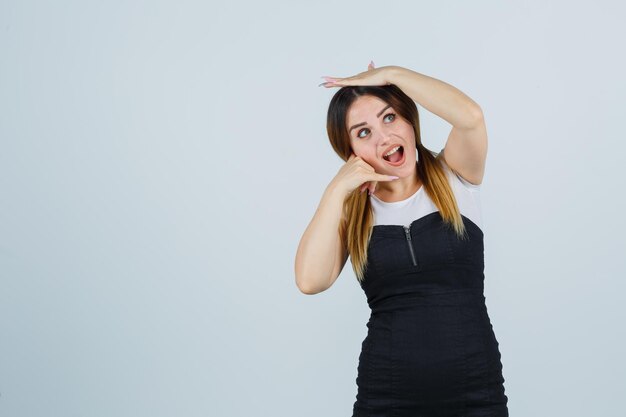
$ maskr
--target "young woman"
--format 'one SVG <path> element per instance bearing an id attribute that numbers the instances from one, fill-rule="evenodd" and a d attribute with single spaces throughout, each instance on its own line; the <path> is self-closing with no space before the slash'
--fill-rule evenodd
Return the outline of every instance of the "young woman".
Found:
<path id="1" fill-rule="evenodd" d="M 295 259 L 296 285 L 307 295 L 327 290 L 337 279 L 349 255 L 357 278 L 367 298 L 371 313 L 359 358 L 356 399 L 352 416 L 492 416 L 508 416 L 507 397 L 504 392 L 501 357 L 485 303 L 484 290 L 484 251 L 479 190 L 483 179 L 487 149 L 487 135 L 482 111 L 476 103 L 456 88 L 441 81 L 398 66 L 376 67 L 371 63 L 365 72 L 346 78 L 327 77 L 326 87 L 341 87 L 332 98 L 328 109 L 327 130 L 332 147 L 345 163 L 326 189 L 316 213 L 302 236 Z M 453 127 L 443 150 L 437 154 L 428 150 L 421 142 L 418 112 L 415 102 L 449 122 Z"/>

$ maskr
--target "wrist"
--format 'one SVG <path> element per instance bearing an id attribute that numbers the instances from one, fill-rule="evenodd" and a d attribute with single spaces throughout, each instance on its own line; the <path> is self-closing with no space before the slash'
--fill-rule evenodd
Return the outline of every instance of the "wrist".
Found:
<path id="1" fill-rule="evenodd" d="M 394 65 L 386 67 L 386 75 L 385 77 L 387 84 L 395 84 L 398 77 L 402 72 L 404 68 L 397 66 Z"/>
<path id="2" fill-rule="evenodd" d="M 331 198 L 343 201 L 347 196 L 349 194 L 337 183 L 331 182 L 327 187 L 325 191 L 325 194 Z"/>

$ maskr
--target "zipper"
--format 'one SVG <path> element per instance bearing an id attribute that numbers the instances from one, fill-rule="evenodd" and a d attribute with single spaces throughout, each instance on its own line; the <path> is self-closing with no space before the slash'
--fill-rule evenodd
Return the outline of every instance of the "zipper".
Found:
<path id="1" fill-rule="evenodd" d="M 407 243 L 409 247 L 414 267 L 415 266 L 417 266 L 412 244 L 410 230 L 409 226 L 403 226 L 405 230 L 405 234 L 407 239 Z"/>

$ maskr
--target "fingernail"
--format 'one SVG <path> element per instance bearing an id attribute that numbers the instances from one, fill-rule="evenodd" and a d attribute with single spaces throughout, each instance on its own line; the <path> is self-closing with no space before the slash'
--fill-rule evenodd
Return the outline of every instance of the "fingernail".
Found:
<path id="1" fill-rule="evenodd" d="M 400 177 L 396 176 L 388 176 L 392 179 L 397 179 Z"/>

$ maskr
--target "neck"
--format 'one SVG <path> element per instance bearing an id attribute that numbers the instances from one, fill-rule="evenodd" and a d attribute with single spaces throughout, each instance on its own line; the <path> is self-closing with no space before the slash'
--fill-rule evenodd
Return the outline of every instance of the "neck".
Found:
<path id="1" fill-rule="evenodd" d="M 378 182 L 377 188 L 374 194 L 376 197 L 383 201 L 388 202 L 400 201 L 408 198 L 417 192 L 423 184 L 418 177 L 416 169 L 411 176 L 391 181 Z"/>

